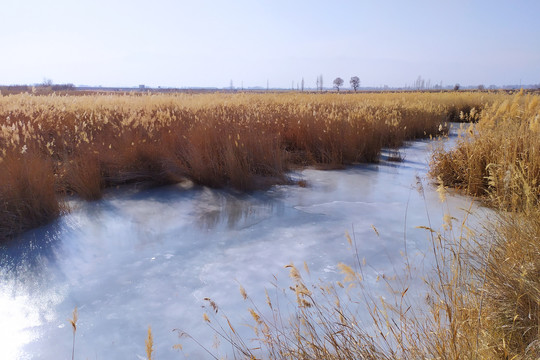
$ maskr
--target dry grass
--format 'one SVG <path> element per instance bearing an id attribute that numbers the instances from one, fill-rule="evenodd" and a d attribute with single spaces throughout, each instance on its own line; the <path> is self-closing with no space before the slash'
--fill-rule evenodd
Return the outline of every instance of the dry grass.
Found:
<path id="1" fill-rule="evenodd" d="M 434 154 L 431 173 L 436 177 L 440 177 L 446 185 L 460 188 L 470 195 L 481 196 L 493 206 L 518 211 L 537 208 L 540 191 L 540 95 L 525 95 L 521 92 L 511 97 L 503 98 L 485 107 L 476 126 L 469 126 L 459 140 L 454 150 L 447 152 L 440 150 Z"/>
<path id="2" fill-rule="evenodd" d="M 3 207 L 0 212 L 0 238 L 4 239 L 32 227 L 45 223 L 59 214 L 62 207 L 56 194 L 76 194 L 87 200 L 99 199 L 105 187 L 128 183 L 165 184 L 188 178 L 199 184 L 215 187 L 228 186 L 246 190 L 286 181 L 284 174 L 291 166 L 315 165 L 325 168 L 338 168 L 351 163 L 377 161 L 382 147 L 399 147 L 405 140 L 439 134 L 454 109 L 465 109 L 484 102 L 484 94 L 473 93 L 409 94 L 215 94 L 104 95 L 68 96 L 23 94 L 0 96 L 0 165 L 2 169 L 2 187 L 0 191 Z"/>
<path id="3" fill-rule="evenodd" d="M 478 340 L 486 349 L 490 349 L 492 358 L 509 359 L 540 359 L 540 211 L 539 207 L 540 181 L 540 129 L 538 124 L 540 120 L 540 95 L 524 95 L 520 91 L 511 98 L 502 99 L 484 108 L 476 127 L 469 127 L 454 149 L 448 152 L 440 150 L 434 154 L 432 173 L 448 185 L 460 188 L 467 193 L 478 197 L 499 211 L 498 219 L 486 225 L 486 234 L 476 240 L 474 248 L 466 253 L 468 260 L 461 265 L 468 268 L 478 283 L 470 285 L 481 299 L 480 303 L 473 301 L 464 302 L 461 312 L 478 313 Z"/>
<path id="4" fill-rule="evenodd" d="M 540 215 L 539 210 L 523 214 L 501 214 L 497 223 L 480 239 L 485 247 L 477 247 L 478 252 L 473 252 L 474 265 L 473 270 L 477 277 L 482 276 L 482 286 L 478 288 L 483 294 L 478 326 L 481 330 L 479 337 L 486 348 L 491 348 L 496 359 L 540 359 Z"/>
<path id="5" fill-rule="evenodd" d="M 39 226 L 54 219 L 62 213 L 63 207 L 58 201 L 56 193 L 56 182 L 54 177 L 52 161 L 28 149 L 24 154 L 14 154 L 5 158 L 0 165 L 2 169 L 0 173 L 0 239 L 10 238 L 21 232 L 30 228 Z"/>
<path id="6" fill-rule="evenodd" d="M 147 356 L 147 360 L 151 360 L 153 359 L 152 355 L 154 350 L 153 347 L 153 337 L 151 328 L 149 325 L 147 333 L 147 337 L 145 341 L 145 348 Z"/>

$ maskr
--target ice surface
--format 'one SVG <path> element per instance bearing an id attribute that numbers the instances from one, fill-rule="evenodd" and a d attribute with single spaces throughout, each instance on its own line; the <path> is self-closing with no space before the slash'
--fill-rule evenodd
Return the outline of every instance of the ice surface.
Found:
<path id="1" fill-rule="evenodd" d="M 180 328 L 210 347 L 214 335 L 202 320 L 204 297 L 211 297 L 237 326 L 246 323 L 248 314 L 238 289 L 240 283 L 255 300 L 264 303 L 264 290 L 277 280 L 283 288 L 288 285 L 285 264 L 294 263 L 301 267 L 304 261 L 310 266 L 312 279 L 333 280 L 341 278 L 335 269 L 338 262 L 352 263 L 353 255 L 345 237 L 346 231 L 355 237 L 360 257 L 365 258 L 370 270 L 365 281 L 374 283 L 376 274 L 391 273 L 404 267 L 402 255 L 405 249 L 419 277 L 429 270 L 429 241 L 426 231 L 415 228 L 421 226 L 440 227 L 443 215 L 447 210 L 459 218 L 460 208 L 469 208 L 471 200 L 455 195 L 443 206 L 426 177 L 430 141 L 416 141 L 401 150 L 405 161 L 398 163 L 387 161 L 384 153 L 379 164 L 354 166 L 341 171 L 321 171 L 310 169 L 292 173 L 290 177 L 306 179 L 308 186 L 276 186 L 267 191 L 248 194 L 183 185 L 141 191 L 126 189 L 112 191 L 99 202 L 72 202 L 72 211 L 51 225 L 25 234 L 19 244 L 0 251 L 0 312 L 3 359 L 48 359 L 69 358 L 72 345 L 72 330 L 67 321 L 76 305 L 79 311 L 75 357 L 94 359 L 129 359 L 145 356 L 144 342 L 148 325 L 152 326 L 157 359 L 177 359 L 183 356 L 171 347 L 179 341 L 171 329 Z M 182 343 L 191 358 L 208 358 L 206 354 L 185 338 Z M 417 178 L 423 179 L 424 195 L 417 191 Z"/>

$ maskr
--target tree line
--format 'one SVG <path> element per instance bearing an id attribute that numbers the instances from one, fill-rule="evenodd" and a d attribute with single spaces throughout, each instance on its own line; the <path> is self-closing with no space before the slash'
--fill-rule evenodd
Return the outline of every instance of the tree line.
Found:
<path id="1" fill-rule="evenodd" d="M 360 87 L 361 82 L 358 76 L 352 76 L 349 82 L 352 89 L 356 92 Z M 342 88 L 344 81 L 341 77 L 337 77 L 333 82 L 333 87 L 339 92 L 340 88 Z M 316 83 L 316 87 L 318 91 L 323 91 L 323 77 L 324 76 L 320 75 L 317 78 Z M 303 84 L 303 80 L 302 81 L 302 85 L 304 85 Z M 302 86 L 302 91 L 304 87 Z"/>

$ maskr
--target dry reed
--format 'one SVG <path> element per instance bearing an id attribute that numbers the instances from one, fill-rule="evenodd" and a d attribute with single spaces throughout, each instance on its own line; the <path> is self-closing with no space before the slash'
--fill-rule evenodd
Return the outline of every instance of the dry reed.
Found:
<path id="1" fill-rule="evenodd" d="M 147 356 L 147 360 L 151 360 L 153 359 L 152 355 L 154 350 L 153 347 L 153 337 L 151 328 L 149 325 L 147 333 L 147 337 L 145 341 L 145 348 Z"/>
<path id="2" fill-rule="evenodd" d="M 479 115 L 480 119 L 476 126 L 470 125 L 462 134 L 455 149 L 447 152 L 443 150 L 435 151 L 431 171 L 434 177 L 440 177 L 446 185 L 460 188 L 470 195 L 481 196 L 493 206 L 516 211 L 537 208 L 540 188 L 540 95 L 526 95 L 520 92 L 512 97 L 501 98 L 485 108 Z"/>
<path id="3" fill-rule="evenodd" d="M 540 129 L 538 124 L 540 120 L 540 95 L 526 95 L 522 90 L 512 97 L 501 99 L 484 108 L 475 127 L 471 126 L 464 133 L 454 149 L 449 151 L 439 150 L 433 156 L 432 173 L 447 185 L 457 187 L 469 194 L 477 196 L 489 205 L 499 210 L 497 219 L 487 224 L 485 235 L 477 239 L 476 244 L 467 254 L 469 261 L 463 265 L 470 269 L 472 277 L 477 279 L 476 289 L 482 302 L 465 301 L 461 311 L 478 312 L 478 342 L 491 351 L 490 357 L 504 359 L 535 359 L 540 357 L 540 217 L 539 201 L 540 187 Z"/>
<path id="4" fill-rule="evenodd" d="M 381 147 L 399 147 L 405 140 L 439 134 L 449 117 L 449 109 L 467 109 L 484 100 L 480 94 L 295 94 L 168 94 L 136 95 L 40 96 L 28 94 L 0 96 L 0 165 L 2 172 L 0 224 L 0 238 L 5 239 L 27 229 L 47 222 L 61 212 L 60 198 L 54 194 L 76 194 L 87 200 L 99 199 L 105 187 L 129 183 L 161 184 L 172 183 L 187 178 L 199 184 L 215 187 L 226 186 L 247 190 L 287 181 L 283 173 L 293 165 L 315 165 L 326 168 L 337 168 L 352 163 L 377 161 Z"/>

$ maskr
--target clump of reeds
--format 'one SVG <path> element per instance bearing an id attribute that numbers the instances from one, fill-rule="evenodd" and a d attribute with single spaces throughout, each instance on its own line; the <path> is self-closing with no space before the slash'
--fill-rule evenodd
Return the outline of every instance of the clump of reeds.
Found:
<path id="1" fill-rule="evenodd" d="M 462 264 L 468 267 L 477 283 L 466 282 L 468 292 L 479 294 L 480 302 L 465 302 L 461 310 L 478 314 L 477 329 L 477 341 L 489 350 L 492 358 L 509 359 L 535 359 L 540 357 L 540 243 L 540 212 L 539 208 L 540 180 L 540 136 L 538 123 L 540 118 L 540 97 L 536 95 L 525 95 L 522 90 L 511 98 L 503 99 L 485 107 L 476 126 L 471 125 L 458 141 L 456 147 L 448 151 L 439 150 L 434 155 L 431 173 L 447 185 L 457 187 L 469 194 L 477 196 L 498 211 L 497 220 L 486 224 L 486 233 L 476 241 L 475 246 L 466 254 L 468 260 Z"/>
<path id="2" fill-rule="evenodd" d="M 476 244 L 475 250 L 471 252 L 474 264 L 473 269 L 477 278 L 482 281 L 478 290 L 481 294 L 483 304 L 477 309 L 479 313 L 478 324 L 480 341 L 493 351 L 493 358 L 506 359 L 540 359 L 540 219 L 540 209 L 523 213 L 502 213 Z"/>
<path id="3" fill-rule="evenodd" d="M 510 98 L 502 99 L 484 108 L 480 115 L 480 120 L 476 126 L 470 125 L 462 135 L 454 149 L 448 151 L 440 150 L 434 153 L 431 173 L 442 180 L 447 185 L 460 188 L 470 195 L 481 196 L 493 206 L 516 211 L 535 208 L 538 204 L 540 188 L 540 95 L 524 95 L 522 91 Z"/>
<path id="4" fill-rule="evenodd" d="M 27 229 L 39 226 L 54 219 L 62 213 L 63 209 L 57 198 L 56 189 L 56 183 L 53 170 L 53 166 L 51 161 L 31 151 L 27 150 L 5 158 L 0 164 L 0 239 L 10 238 Z"/>

